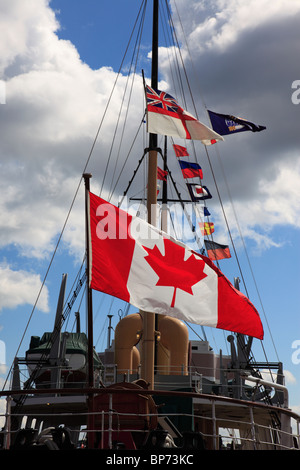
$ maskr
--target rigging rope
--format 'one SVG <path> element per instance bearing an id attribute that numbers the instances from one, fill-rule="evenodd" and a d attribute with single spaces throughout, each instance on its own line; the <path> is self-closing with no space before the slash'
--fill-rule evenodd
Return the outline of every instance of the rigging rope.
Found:
<path id="1" fill-rule="evenodd" d="M 116 169 L 120 154 L 121 147 L 123 140 L 125 128 L 127 121 L 128 114 L 129 110 L 129 106 L 132 94 L 134 81 L 136 75 L 136 71 L 140 48 L 144 22 L 145 20 L 146 6 L 146 2 L 139 28 L 132 58 L 127 78 L 126 88 L 125 89 L 122 102 L 122 106 L 120 107 L 120 111 L 116 127 L 116 131 L 117 130 L 119 119 L 123 105 L 123 100 L 125 99 L 125 95 L 131 72 L 132 72 L 132 81 L 129 95 L 128 102 L 125 119 L 124 118 L 123 128 L 119 144 L 119 148 L 117 153 L 117 157 L 115 163 L 115 167 L 113 173 L 111 187 L 112 185 Z M 132 66 L 136 49 L 137 47 L 137 51 L 136 58 L 134 67 L 132 71 Z M 111 190 L 109 198 L 110 199 L 112 195 L 112 191 Z"/>
<path id="2" fill-rule="evenodd" d="M 174 50 L 176 64 L 178 62 L 176 52 L 177 50 L 180 57 L 180 61 L 192 102 L 194 108 L 195 116 L 198 117 L 197 111 L 190 85 L 187 72 L 185 67 L 183 58 L 180 50 L 179 43 L 176 33 L 172 16 L 167 0 L 165 0 L 166 8 L 167 9 L 169 22 L 172 27 L 172 30 L 174 38 L 172 51 Z M 268 329 L 275 352 L 278 359 L 278 355 L 266 316 L 261 297 L 257 285 L 247 250 L 234 207 L 232 201 L 226 179 L 225 177 L 225 182 L 226 183 L 230 201 L 233 209 L 242 242 L 252 277 Z M 246 294 L 249 298 L 247 287 L 241 267 L 233 239 L 223 205 L 211 162 L 206 145 L 205 150 L 213 178 L 216 189 L 218 194 L 219 200 L 226 225 L 240 273 L 245 288 Z M 187 40 L 175 0 L 174 1 L 175 7 L 187 49 L 194 72 L 195 74 L 195 69 L 188 44 Z M 183 102 L 186 103 L 183 91 L 183 86 L 180 72 L 178 72 L 180 87 L 183 94 Z M 207 108 L 200 89 L 199 95 L 206 110 Z M 268 362 L 262 340 L 261 342 L 261 346 L 263 350 L 265 357 Z M 192 140 L 191 144 L 192 144 L 195 156 L 196 154 L 194 142 Z M 197 85 L 199 82 L 198 78 L 196 78 Z M 225 176 L 223 167 L 222 167 L 224 178 Z M 172 71 L 170 76 L 173 76 Z M 210 238 L 213 238 L 212 234 Z"/>
<path id="3" fill-rule="evenodd" d="M 128 43 L 110 94 L 100 122 L 83 170 L 82 174 L 85 172 L 89 164 L 97 142 L 105 118 L 121 73 L 122 68 L 139 18 L 142 18 L 138 32 L 134 50 L 140 50 L 142 30 L 142 26 L 144 22 L 147 1 L 145 0 L 142 3 L 137 16 L 131 36 Z M 82 175 L 81 177 L 61 232 L 44 278 L 36 300 L 15 357 L 16 358 L 30 323 L 38 301 L 52 265 L 55 256 L 60 243 L 72 210 L 82 182 Z M 187 75 L 175 30 L 172 17 L 167 0 L 166 0 L 167 10 L 167 16 L 173 30 L 173 37 L 177 40 L 173 42 L 173 48 L 171 49 L 175 56 L 175 60 L 178 64 L 178 57 L 176 52 L 179 54 L 184 74 L 196 114 L 197 115 L 196 107 L 192 97 L 193 96 Z M 116 180 L 114 187 L 112 187 L 117 167 L 124 130 L 123 130 L 113 174 L 110 191 L 110 199 L 118 183 L 123 170 L 128 160 L 130 153 L 135 142 L 143 122 L 142 119 L 132 145 Z M 111 149 L 107 160 L 102 182 L 101 192 L 102 192 L 112 154 L 112 150 L 115 140 L 117 128 L 118 128 L 121 114 L 121 109 L 118 117 Z M 207 156 L 218 193 L 219 192 L 206 146 L 205 148 Z M 133 77 L 131 87 L 132 92 L 133 83 L 136 73 L 137 59 L 138 55 L 137 53 L 135 64 L 133 71 Z M 183 94 L 184 88 L 182 78 L 179 71 L 178 80 Z M 233 247 L 234 246 L 231 234 L 229 228 L 224 208 L 222 208 L 230 236 Z M 237 260 L 245 288 L 247 290 L 236 252 L 234 247 L 235 256 Z M 125 92 L 129 85 L 129 81 L 126 82 Z M 128 108 L 124 122 L 124 126 L 126 122 L 127 118 Z M 122 99 L 122 105 L 123 107 L 125 97 Z M 128 104 L 129 105 L 131 95 L 131 91 L 130 94 Z M 250 266 L 253 277 L 254 275 L 251 266 Z M 6 386 L 7 378 L 3 386 Z M 177 10 L 176 2 L 174 2 Z M 176 191 L 177 192 L 176 186 L 174 186 Z M 133 59 L 131 65 L 132 68 Z M 185 104 L 185 98 L 183 100 Z M 221 203 L 220 194 L 219 197 Z"/>
<path id="4" fill-rule="evenodd" d="M 237 215 L 231 195 L 230 190 L 225 173 L 221 158 L 218 149 L 216 149 L 217 154 L 219 163 L 223 174 L 224 182 L 225 182 L 229 198 L 240 236 L 242 242 L 246 257 L 252 277 L 254 284 L 259 300 L 264 316 L 269 332 L 274 349 L 278 360 L 279 360 L 277 351 L 270 328 L 265 311 L 260 293 L 258 287 L 255 277 L 254 273 L 248 253 L 246 245 L 241 229 L 238 219 Z"/>
<path id="5" fill-rule="evenodd" d="M 76 288 L 61 317 L 61 321 L 59 325 L 55 325 L 55 327 L 45 347 L 46 351 L 42 353 L 36 365 L 29 378 L 26 382 L 23 389 L 26 390 L 30 389 L 42 368 L 48 358 L 50 350 L 52 346 L 55 342 L 61 330 L 61 327 L 68 317 L 80 291 L 82 286 L 86 279 L 86 271 L 78 282 Z M 21 395 L 17 401 L 17 406 L 13 409 L 14 414 L 17 414 L 24 403 L 28 395 Z"/>
<path id="6" fill-rule="evenodd" d="M 143 3 L 147 4 L 147 0 L 144 0 L 140 8 L 130 37 L 117 74 L 110 94 L 95 136 L 85 164 L 78 184 L 65 220 L 62 228 L 45 274 L 35 302 L 34 304 L 27 323 L 13 360 L 3 384 L 2 390 L 6 389 L 5 388 L 14 363 L 18 355 L 27 332 L 40 297 L 43 290 L 59 246 L 66 228 L 68 221 L 78 195 L 81 184 L 83 179 L 83 175 L 87 168 L 94 150 L 105 118 L 118 80 L 129 48 L 134 30 L 141 12 Z"/>

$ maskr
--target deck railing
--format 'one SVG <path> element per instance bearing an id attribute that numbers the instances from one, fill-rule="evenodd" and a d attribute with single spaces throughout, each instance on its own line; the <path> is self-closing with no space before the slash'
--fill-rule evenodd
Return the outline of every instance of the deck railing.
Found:
<path id="1" fill-rule="evenodd" d="M 157 368 L 155 372 L 155 386 L 153 391 L 143 390 L 143 395 L 149 395 L 164 396 L 169 395 L 192 398 L 198 403 L 205 403 L 209 410 L 205 415 L 197 411 L 197 405 L 192 415 L 170 414 L 164 415 L 159 411 L 160 418 L 176 419 L 182 417 L 196 421 L 201 430 L 202 437 L 207 442 L 210 449 L 229 448 L 249 448 L 253 449 L 268 448 L 295 448 L 300 449 L 299 429 L 300 417 L 288 409 L 288 394 L 285 386 L 274 382 L 255 377 L 243 375 L 238 371 L 231 369 L 223 371 L 222 379 L 214 377 L 214 371 L 210 368 L 201 367 L 201 373 L 197 367 L 186 368 L 183 366 L 174 368 Z M 125 414 L 113 412 L 114 391 L 108 386 L 120 382 L 133 381 L 140 378 L 139 370 L 118 370 L 115 364 L 109 364 L 104 367 L 97 379 L 92 394 L 110 393 L 111 404 L 109 413 L 104 408 L 96 413 L 101 421 L 101 443 L 106 435 L 105 443 L 111 448 L 113 445 L 112 436 L 118 433 L 118 428 L 111 427 L 115 417 L 122 418 Z M 29 377 L 27 369 L 18 369 L 19 380 L 15 381 L 19 386 L 19 390 L 14 390 L 13 381 L 10 388 L 11 392 L 0 392 L 2 397 L 7 396 L 8 404 L 6 412 L 0 415 L 0 427 L 6 426 L 1 436 L 5 437 L 3 445 L 7 446 L 16 432 L 10 426 L 10 402 L 16 394 L 27 396 L 49 396 L 50 383 L 43 382 L 32 389 L 26 390 L 26 383 Z M 86 384 L 82 382 L 69 382 L 61 380 L 61 389 L 55 391 L 51 389 L 51 396 L 61 397 L 71 396 L 86 396 L 92 391 L 86 389 Z M 267 425 L 257 418 L 256 414 L 257 410 L 267 413 L 277 413 L 283 423 L 280 428 L 270 420 Z M 243 419 L 236 418 L 232 419 L 219 411 L 227 406 L 235 406 L 244 410 Z M 48 412 L 42 414 L 36 413 L 31 415 L 27 409 L 27 423 L 34 419 L 39 423 L 49 420 Z M 89 415 L 78 411 L 77 416 L 82 418 L 82 423 L 89 422 Z M 59 413 L 57 416 L 69 423 L 69 414 Z M 99 429 L 95 429 L 89 426 L 89 430 L 83 431 L 88 435 L 92 433 L 99 433 Z M 23 417 L 22 410 L 18 416 L 18 408 L 14 408 L 14 417 Z M 280 399 L 279 402 L 274 401 L 271 405 L 271 399 L 276 393 Z M 123 433 L 132 432 L 132 429 L 122 429 Z M 82 434 L 83 429 L 75 430 L 73 432 Z M 126 389 L 123 393 L 135 393 Z M 260 393 L 260 387 L 267 393 Z M 64 379 L 69 376 L 64 372 Z M 291 422 L 292 431 L 288 430 Z M 74 441 L 78 441 L 79 434 Z M 26 427 L 24 420 L 22 426 Z"/>
<path id="2" fill-rule="evenodd" d="M 272 450 L 289 449 L 299 450 L 300 446 L 299 426 L 300 417 L 288 409 L 250 402 L 197 393 L 143 390 L 143 395 L 159 395 L 166 396 L 171 394 L 179 399 L 188 396 L 196 399 L 200 406 L 195 408 L 194 413 L 175 413 L 159 414 L 160 419 L 172 420 L 183 417 L 197 422 L 202 429 L 199 433 L 205 444 L 205 448 L 213 450 L 226 449 L 251 449 L 259 450 L 268 449 Z M 118 441 L 118 436 L 133 432 L 142 433 L 148 438 L 151 434 L 151 430 L 147 433 L 139 428 L 135 429 L 131 427 L 126 428 L 118 424 L 134 417 L 145 421 L 155 415 L 150 413 L 132 413 L 116 412 L 114 404 L 116 399 L 114 394 L 141 393 L 141 391 L 133 390 L 93 389 L 95 393 L 106 393 L 109 397 L 109 409 L 96 411 L 92 413 L 82 412 L 76 413 L 82 425 L 72 430 L 72 438 L 76 448 L 85 441 L 84 437 L 93 434 L 99 436 L 97 448 L 116 448 L 121 445 Z M 37 435 L 43 436 L 43 424 L 47 423 L 56 417 L 67 426 L 71 417 L 71 413 L 31 413 L 27 411 L 26 418 L 31 427 L 33 418 L 38 426 Z M 18 431 L 11 428 L 10 424 L 10 406 L 1 416 L 5 419 L 5 427 L 2 434 L 3 438 L 2 448 L 8 448 Z M 280 428 L 270 420 L 268 424 L 261 423 L 261 414 L 266 415 L 277 412 L 281 419 L 289 422 L 290 427 Z M 184 445 L 183 441 L 173 436 L 165 443 L 165 447 L 179 448 Z M 92 415 L 100 423 L 99 427 L 86 429 L 85 424 Z M 233 418 L 234 412 L 225 417 L 223 412 L 226 408 L 240 412 L 240 418 Z M 14 418 L 23 418 L 24 413 L 14 413 Z M 57 390 L 55 395 L 67 393 L 67 391 Z M 203 414 L 200 407 L 205 405 L 207 413 Z M 26 420 L 23 419 L 22 426 L 26 430 Z M 47 396 L 46 391 L 40 391 L 40 395 Z M 13 398 L 7 396 L 8 405 Z M 83 394 L 89 391 L 83 388 Z M 75 393 L 74 389 L 70 392 Z"/>

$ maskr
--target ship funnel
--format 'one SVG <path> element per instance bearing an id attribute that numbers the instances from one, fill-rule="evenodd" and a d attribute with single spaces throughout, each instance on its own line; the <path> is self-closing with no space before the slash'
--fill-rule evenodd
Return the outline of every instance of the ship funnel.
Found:
<path id="1" fill-rule="evenodd" d="M 123 318 L 117 325 L 115 331 L 115 362 L 117 366 L 118 373 L 129 374 L 137 372 L 140 362 L 140 355 L 136 345 L 139 341 L 142 328 L 142 319 L 139 313 L 130 314 Z"/>
<path id="2" fill-rule="evenodd" d="M 156 369 L 158 374 L 167 375 L 186 375 L 188 372 L 189 346 L 188 330 L 185 324 L 180 320 L 172 317 L 161 315 L 157 315 L 158 319 L 158 326 L 156 334 L 158 342 L 157 345 L 157 354 Z M 141 338 L 143 326 L 142 316 L 138 313 L 134 313 L 125 317 L 117 324 L 115 332 L 115 361 L 117 368 L 119 374 L 128 374 L 137 373 L 140 362 L 140 352 L 136 346 Z"/>
<path id="3" fill-rule="evenodd" d="M 168 316 L 158 315 L 158 330 L 160 334 L 160 339 L 157 350 L 157 373 L 164 375 L 184 375 L 188 374 L 189 339 L 188 334 L 188 330 L 185 324 L 181 320 Z"/>

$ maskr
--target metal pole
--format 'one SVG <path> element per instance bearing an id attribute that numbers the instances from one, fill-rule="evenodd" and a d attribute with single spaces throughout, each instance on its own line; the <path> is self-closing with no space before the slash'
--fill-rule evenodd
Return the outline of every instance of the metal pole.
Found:
<path id="1" fill-rule="evenodd" d="M 92 175 L 88 173 L 83 174 L 85 184 L 85 201 L 86 223 L 86 256 L 87 284 L 87 308 L 88 330 L 88 379 L 87 381 L 90 388 L 94 388 L 94 375 L 93 352 L 93 320 L 92 297 L 92 290 L 90 286 L 90 274 L 91 270 L 90 259 L 90 228 L 89 205 L 90 179 Z M 88 396 L 88 448 L 94 448 L 94 402 L 94 397 L 92 392 Z"/>
<path id="2" fill-rule="evenodd" d="M 112 327 L 111 324 L 111 320 L 113 316 L 114 315 L 108 315 L 109 322 L 108 331 L 108 340 L 107 347 L 109 350 L 111 343 L 111 331 Z"/>
<path id="3" fill-rule="evenodd" d="M 142 378 L 149 383 L 150 388 L 154 389 L 154 374 L 155 352 L 155 314 L 151 312 L 141 312 L 143 320 L 143 331 L 141 357 L 141 370 Z M 150 134 L 149 143 L 150 151 L 149 151 L 148 174 L 148 187 L 147 200 L 148 222 L 153 225 L 156 225 L 157 184 L 157 134 Z M 158 12 L 159 2 L 158 0 L 154 0 L 153 5 L 152 60 L 151 83 L 152 88 L 157 88 L 158 80 Z"/>
<path id="4" fill-rule="evenodd" d="M 105 448 L 104 447 L 104 421 L 105 417 L 104 410 L 102 410 L 101 415 L 101 449 Z"/>
<path id="5" fill-rule="evenodd" d="M 251 423 L 251 431 L 253 442 L 253 449 L 256 450 L 256 444 L 255 427 L 253 411 L 252 407 L 249 407 Z"/>
<path id="6" fill-rule="evenodd" d="M 161 226 L 161 229 L 166 232 L 168 231 L 168 205 L 167 207 L 168 202 L 167 185 L 168 185 L 167 180 L 167 175 L 163 181 L 162 202 Z M 164 171 L 167 171 L 168 167 L 167 166 L 167 136 L 165 136 L 164 153 Z"/>
<path id="7" fill-rule="evenodd" d="M 213 450 L 217 450 L 217 432 L 216 419 L 215 402 L 216 401 L 212 400 L 212 411 L 213 429 Z"/>
<path id="8" fill-rule="evenodd" d="M 12 399 L 9 395 L 7 398 L 7 411 L 6 415 L 5 428 L 4 427 L 5 432 L 4 437 L 5 435 L 4 442 L 4 448 L 5 450 L 9 450 L 11 442 L 11 403 Z"/>
<path id="9" fill-rule="evenodd" d="M 86 222 L 86 258 L 87 280 L 87 304 L 88 326 L 88 386 L 93 388 L 94 384 L 93 361 L 93 329 L 92 306 L 92 290 L 90 286 L 90 273 L 91 269 L 90 262 L 90 235 L 89 212 L 89 199 L 90 183 L 90 179 L 92 175 L 88 173 L 83 175 L 86 190 L 85 192 Z"/>
<path id="10" fill-rule="evenodd" d="M 111 449 L 112 449 L 112 415 L 113 411 L 112 407 L 113 403 L 112 394 L 109 394 L 109 421 L 108 438 L 108 448 Z"/>

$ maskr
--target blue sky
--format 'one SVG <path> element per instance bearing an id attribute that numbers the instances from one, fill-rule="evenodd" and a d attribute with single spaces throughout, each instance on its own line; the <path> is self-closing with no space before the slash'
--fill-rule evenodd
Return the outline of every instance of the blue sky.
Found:
<path id="1" fill-rule="evenodd" d="M 0 338 L 6 345 L 6 366 L 10 366 L 30 317 L 34 303 L 74 195 L 125 48 L 140 2 L 136 0 L 111 2 L 56 0 L 39 2 L 29 1 L 26 10 L 21 0 L 12 0 L 5 7 L 1 28 L 4 40 L 1 46 L 0 79 L 6 83 L 6 104 L 0 106 L 0 114 L 2 134 L 0 152 L 2 200 L 1 204 L 0 267 Z M 265 330 L 264 347 L 270 362 L 283 361 L 290 393 L 290 406 L 299 411 L 300 366 L 292 358 L 294 342 L 300 339 L 299 292 L 300 270 L 299 228 L 300 212 L 299 107 L 291 102 L 292 82 L 300 78 L 299 66 L 293 57 L 299 57 L 298 30 L 300 7 L 293 1 L 270 0 L 245 2 L 237 1 L 203 3 L 196 0 L 191 1 L 187 11 L 184 0 L 177 0 L 176 5 L 189 38 L 194 59 L 193 68 L 187 60 L 187 69 L 199 73 L 192 81 L 192 88 L 201 90 L 201 98 L 197 98 L 198 112 L 205 117 L 204 102 L 209 109 L 219 112 L 238 114 L 268 128 L 259 134 L 244 133 L 226 138 L 210 155 L 218 178 L 222 176 L 219 163 L 220 157 L 228 183 L 220 182 L 220 189 L 234 235 L 250 298 L 260 312 Z M 48 276 L 38 308 L 34 311 L 27 334 L 18 354 L 23 356 L 31 335 L 39 335 L 52 328 L 61 274 L 68 271 L 70 286 L 80 262 L 84 241 L 81 231 L 83 220 L 83 191 L 82 186 L 62 242 Z M 111 300 L 105 297 L 100 309 L 100 297 L 96 294 L 95 341 L 99 350 L 106 346 L 106 314 L 112 313 L 114 327 L 125 304 L 111 307 Z M 211 208 L 216 228 L 216 241 L 227 242 L 222 218 L 208 163 L 201 148 L 198 153 L 206 180 L 212 189 L 214 197 Z M 88 168 L 93 172 L 92 188 L 98 189 L 102 182 L 104 154 L 109 153 L 104 131 Z M 169 91 L 173 90 L 164 49 L 161 53 L 161 79 Z M 208 329 L 207 335 L 213 347 L 225 349 L 223 332 Z M 142 41 L 143 65 L 148 75 L 151 42 L 149 33 Z M 220 267 L 230 280 L 240 274 L 233 260 L 224 260 Z M 230 201 L 231 197 L 247 248 L 246 254 L 238 239 L 238 232 Z M 255 342 L 255 358 L 264 361 L 262 346 Z M 122 181 L 125 186 L 134 168 L 134 161 Z M 103 130 L 111 131 L 111 120 Z M 255 282 L 248 264 L 247 255 L 250 260 Z M 2 380 L 7 376 L 2 366 Z M 174 15 L 175 26 L 180 25 Z"/>

